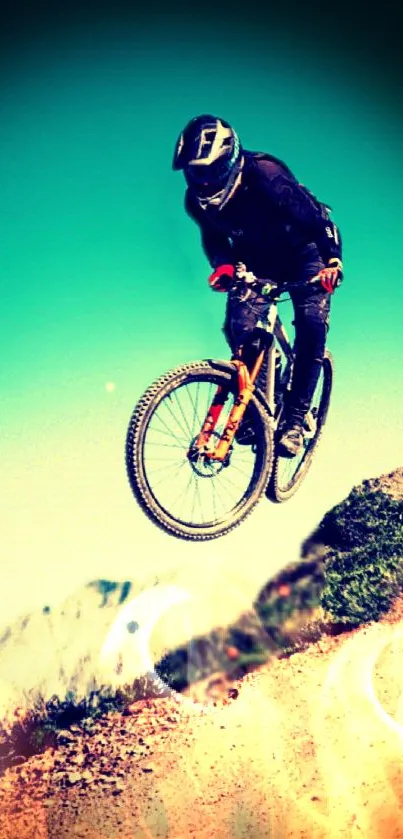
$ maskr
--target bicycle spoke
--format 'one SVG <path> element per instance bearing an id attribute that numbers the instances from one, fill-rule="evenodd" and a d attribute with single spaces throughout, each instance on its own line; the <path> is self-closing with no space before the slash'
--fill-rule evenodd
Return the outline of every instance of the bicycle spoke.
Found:
<path id="1" fill-rule="evenodd" d="M 192 520 L 193 518 L 194 512 L 196 504 L 196 497 L 197 499 L 198 497 L 201 510 L 202 520 L 202 524 L 205 521 L 203 515 L 202 509 L 202 505 L 200 500 L 199 485 L 197 477 L 195 479 L 195 488 L 194 501 L 192 509 Z"/>
<path id="2" fill-rule="evenodd" d="M 189 425 L 185 414 L 181 404 L 180 401 L 177 390 L 174 390 L 172 395 L 175 397 L 177 403 L 181 414 L 183 418 L 187 432 L 188 433 L 191 438 L 192 436 L 192 430 Z"/>
<path id="3" fill-rule="evenodd" d="M 187 460 L 185 460 L 176 468 L 175 472 L 173 472 L 171 480 L 173 481 L 178 475 L 184 465 L 188 465 L 188 464 Z M 153 487 L 158 486 L 163 480 L 167 480 L 163 476 L 157 483 L 153 483 Z M 165 469 L 165 472 L 167 467 L 163 467 L 162 469 Z M 156 470 L 154 471 L 158 471 L 160 470 Z"/>
<path id="4" fill-rule="evenodd" d="M 174 508 L 176 503 L 183 495 L 187 496 L 190 488 L 194 479 L 194 475 L 191 471 L 188 482 L 185 488 L 180 491 L 179 495 L 178 495 L 173 503 Z"/>
<path id="5" fill-rule="evenodd" d="M 159 447 L 180 449 L 183 451 L 184 447 L 183 443 L 182 445 L 171 443 L 159 443 L 152 441 L 154 442 L 148 442 L 149 447 L 151 445 L 154 447 Z"/>
<path id="6" fill-rule="evenodd" d="M 227 494 L 229 490 L 233 496 L 234 497 L 233 491 L 234 487 L 233 481 L 231 479 L 228 475 L 224 475 L 222 472 L 219 477 L 224 489 Z"/>
<path id="7" fill-rule="evenodd" d="M 247 476 L 248 473 L 243 469 L 242 469 L 234 463 L 231 468 L 236 471 L 243 475 Z"/>
<path id="8" fill-rule="evenodd" d="M 216 518 L 224 514 L 228 507 L 228 495 L 222 482 L 222 473 L 210 481 L 211 492 L 210 493 L 211 501 Z M 220 507 L 220 514 L 217 513 L 217 502 Z"/>
<path id="9" fill-rule="evenodd" d="M 178 427 L 185 437 L 189 438 L 189 435 L 191 438 L 191 432 L 185 420 L 185 428 L 181 423 L 174 412 L 174 404 L 168 404 L 167 399 L 173 401 L 171 396 L 175 396 L 177 403 L 178 399 L 176 391 L 175 391 L 164 399 L 163 405 L 167 411 L 176 423 Z M 182 417 L 183 415 L 183 410 L 178 402 Z"/>
<path id="10" fill-rule="evenodd" d="M 152 418 L 154 419 L 152 420 L 158 420 L 167 430 L 164 432 L 159 429 L 154 428 L 150 429 L 154 432 L 159 433 L 163 433 L 170 437 L 172 437 L 180 443 L 180 438 L 173 431 L 169 429 L 167 425 L 164 421 L 160 416 L 156 416 Z"/>
<path id="11" fill-rule="evenodd" d="M 190 388 L 188 388 L 186 392 L 187 392 L 188 396 L 193 412 L 193 431 L 194 433 L 196 428 L 199 424 L 201 428 L 202 421 L 198 415 L 198 403 L 200 387 L 200 382 L 197 383 L 196 396 L 193 402 L 192 396 L 190 392 Z"/>
<path id="12" fill-rule="evenodd" d="M 211 382 L 207 391 L 206 398 L 206 402 L 204 412 L 204 417 L 206 417 L 210 407 L 212 399 L 213 386 Z"/>
<path id="13" fill-rule="evenodd" d="M 167 469 L 172 468 L 172 464 L 176 462 L 178 467 L 187 464 L 188 466 L 188 462 L 187 458 L 183 458 L 179 465 L 174 459 L 167 459 L 167 458 L 163 460 L 159 458 L 151 458 L 147 456 L 148 463 L 154 461 L 158 463 L 163 463 L 167 464 L 152 469 L 153 474 L 160 472 Z"/>
<path id="14" fill-rule="evenodd" d="M 217 511 L 216 503 L 217 487 L 215 481 L 213 481 L 212 484 L 212 502 L 214 517 L 216 519 L 218 518 Z"/>

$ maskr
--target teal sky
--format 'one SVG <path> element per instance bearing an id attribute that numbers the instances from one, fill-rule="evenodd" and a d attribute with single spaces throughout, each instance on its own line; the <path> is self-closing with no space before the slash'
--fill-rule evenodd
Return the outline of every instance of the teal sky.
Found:
<path id="1" fill-rule="evenodd" d="M 160 31 L 87 33 L 16 56 L 0 93 L 0 109 L 1 369 L 1 440 L 4 552 L 2 575 L 10 613 L 45 600 L 95 575 L 150 576 L 161 568 L 161 553 L 168 552 L 171 568 L 181 561 L 195 569 L 203 550 L 220 562 L 242 562 L 242 546 L 253 531 L 251 523 L 212 547 L 182 545 L 156 531 L 137 509 L 127 487 L 124 471 L 124 438 L 132 408 L 146 386 L 161 373 L 182 361 L 227 353 L 221 329 L 225 301 L 206 287 L 209 267 L 200 247 L 197 229 L 183 213 L 183 178 L 170 170 L 175 137 L 190 117 L 204 111 L 217 112 L 235 125 L 246 148 L 268 150 L 284 158 L 300 180 L 332 205 L 344 239 L 345 282 L 334 298 L 328 345 L 335 355 L 337 376 L 328 430 L 314 471 L 297 498 L 280 508 L 264 506 L 253 518 L 261 540 L 275 533 L 276 557 L 288 558 L 326 508 L 346 494 L 353 483 L 401 463 L 402 225 L 403 163 L 400 122 L 383 87 L 335 54 L 323 73 L 323 55 L 277 31 L 263 42 L 229 38 L 226 45 L 177 28 Z M 283 556 L 284 526 L 295 533 Z M 271 572 L 267 562 L 259 571 L 262 584 Z M 291 316 L 286 304 L 281 311 L 288 326 Z"/>

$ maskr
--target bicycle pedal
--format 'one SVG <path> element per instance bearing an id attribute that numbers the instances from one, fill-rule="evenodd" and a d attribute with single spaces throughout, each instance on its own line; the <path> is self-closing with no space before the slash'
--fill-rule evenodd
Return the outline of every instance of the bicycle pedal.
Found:
<path id="1" fill-rule="evenodd" d="M 235 436 L 236 442 L 240 445 L 252 445 L 255 439 L 255 433 L 253 429 L 249 427 L 244 428 L 240 427 L 240 429 L 236 432 Z"/>
<path id="2" fill-rule="evenodd" d="M 310 411 L 304 418 L 303 426 L 303 430 L 304 436 L 308 437 L 312 437 L 316 433 L 317 423 L 316 419 Z"/>

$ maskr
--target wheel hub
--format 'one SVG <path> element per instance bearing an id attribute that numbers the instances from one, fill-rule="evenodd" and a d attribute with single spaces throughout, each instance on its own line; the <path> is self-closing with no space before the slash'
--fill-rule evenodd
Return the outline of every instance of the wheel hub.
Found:
<path id="1" fill-rule="evenodd" d="M 213 478 L 229 465 L 232 445 L 226 457 L 223 461 L 213 459 L 209 457 L 208 452 L 214 450 L 216 444 L 220 438 L 220 434 L 216 432 L 212 432 L 208 443 L 204 451 L 196 447 L 197 436 L 193 439 L 189 448 L 188 457 L 193 472 L 200 477 L 207 478 Z"/>

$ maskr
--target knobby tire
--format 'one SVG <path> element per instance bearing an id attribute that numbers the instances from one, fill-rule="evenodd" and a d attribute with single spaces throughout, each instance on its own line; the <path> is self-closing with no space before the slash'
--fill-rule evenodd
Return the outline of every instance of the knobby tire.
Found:
<path id="1" fill-rule="evenodd" d="M 231 394 L 236 394 L 236 381 L 231 372 L 215 368 L 207 361 L 199 361 L 185 364 L 177 367 L 162 376 L 147 389 L 135 407 L 127 431 L 125 452 L 127 477 L 133 494 L 140 507 L 151 521 L 168 534 L 186 540 L 201 541 L 212 540 L 228 533 L 241 524 L 250 514 L 264 494 L 268 484 L 273 464 L 274 445 L 272 428 L 265 420 L 264 410 L 253 396 L 249 408 L 258 442 L 258 453 L 255 459 L 251 481 L 244 494 L 224 518 L 194 524 L 175 517 L 158 499 L 157 495 L 153 492 L 147 477 L 147 464 L 144 458 L 147 432 L 153 417 L 164 398 L 169 397 L 182 385 L 207 382 L 211 384 L 225 386 Z M 232 462 L 226 469 L 230 472 Z M 215 478 L 208 478 L 204 480 L 215 480 Z"/>
<path id="2" fill-rule="evenodd" d="M 322 434 L 329 408 L 334 376 L 334 365 L 333 358 L 330 352 L 326 350 L 321 373 L 323 379 L 323 388 L 320 400 L 316 433 L 309 445 L 302 460 L 291 479 L 284 486 L 281 479 L 281 469 L 285 459 L 275 453 L 272 472 L 266 494 L 270 501 L 277 503 L 283 503 L 294 495 L 307 475 L 318 447 Z"/>

